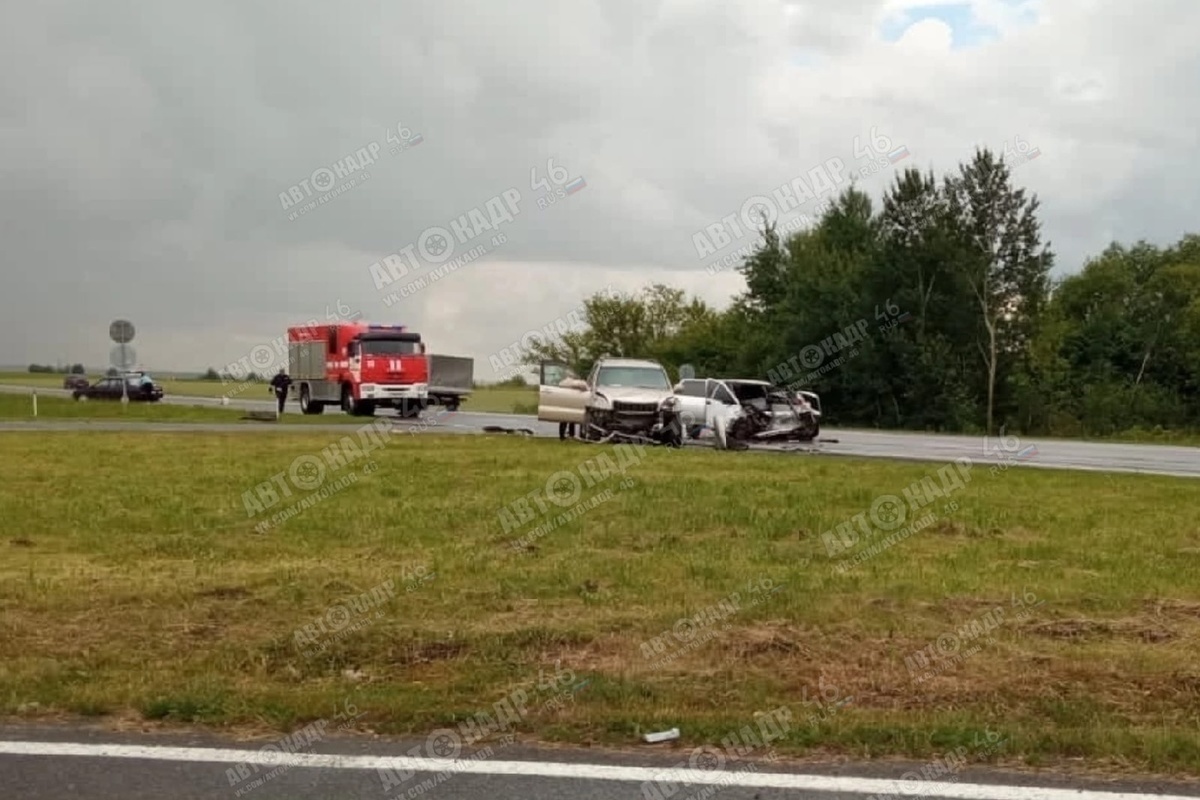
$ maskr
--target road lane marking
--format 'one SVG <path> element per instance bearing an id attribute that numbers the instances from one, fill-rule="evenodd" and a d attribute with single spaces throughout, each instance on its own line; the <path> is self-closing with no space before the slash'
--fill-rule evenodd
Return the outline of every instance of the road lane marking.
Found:
<path id="1" fill-rule="evenodd" d="M 1196 800 L 1196 796 L 1185 796 L 924 781 L 908 781 L 839 776 L 638 767 L 537 761 L 479 761 L 401 756 L 376 756 L 287 753 L 243 749 L 70 743 L 0 740 L 0 755 L 109 758 L 196 763 L 252 763 L 261 765 L 354 770 L 387 770 L 426 773 L 450 772 L 494 776 L 595 780 L 639 783 L 667 778 L 680 784 L 736 786 L 746 788 L 768 788 L 857 795 L 886 794 L 903 797 L 945 798 L 949 800 Z"/>

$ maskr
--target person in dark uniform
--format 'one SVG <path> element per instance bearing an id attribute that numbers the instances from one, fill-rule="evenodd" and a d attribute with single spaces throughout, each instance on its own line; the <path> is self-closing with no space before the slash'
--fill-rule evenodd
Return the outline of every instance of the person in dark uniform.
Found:
<path id="1" fill-rule="evenodd" d="M 576 427 L 575 423 L 559 423 L 559 436 L 560 440 L 565 440 L 569 434 L 570 438 L 576 438 Z"/>
<path id="2" fill-rule="evenodd" d="M 274 392 L 276 396 L 278 404 L 278 414 L 283 414 L 288 393 L 292 382 L 291 378 L 287 374 L 282 366 L 276 376 L 272 379 L 270 391 Z"/>

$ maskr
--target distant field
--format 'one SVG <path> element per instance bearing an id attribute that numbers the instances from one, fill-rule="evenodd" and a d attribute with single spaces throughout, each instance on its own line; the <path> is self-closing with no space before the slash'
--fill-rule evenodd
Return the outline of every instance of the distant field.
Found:
<path id="1" fill-rule="evenodd" d="M 245 411 L 241 409 L 213 408 L 157 403 L 131 402 L 125 405 L 118 401 L 76 401 L 68 397 L 38 396 L 38 420 L 93 420 L 180 423 L 232 423 L 263 424 L 244 419 Z M 0 393 L 0 420 L 33 420 L 31 397 L 19 394 Z M 293 410 L 281 418 L 280 424 L 317 424 L 340 423 L 361 425 L 367 422 L 365 418 L 334 415 L 306 416 Z"/>
<path id="2" fill-rule="evenodd" d="M 271 396 L 265 383 L 230 383 L 223 385 L 220 381 L 156 378 L 163 387 L 165 394 L 201 397 L 220 397 L 228 394 L 232 400 L 270 400 Z M 460 408 L 465 411 L 474 411 L 490 413 L 536 413 L 537 395 L 536 386 L 525 388 L 488 388 L 475 390 Z M 61 389 L 64 376 L 27 373 L 0 373 L 0 383 L 24 385 Z M 88 379 L 94 381 L 99 377 L 91 374 Z"/>
<path id="3" fill-rule="evenodd" d="M 546 741 L 632 743 L 640 732 L 680 727 L 684 747 L 717 740 L 754 722 L 753 713 L 787 706 L 792 729 L 775 745 L 780 752 L 925 757 L 964 746 L 971 762 L 1009 759 L 1044 765 L 1084 758 L 1114 767 L 1200 776 L 1200 679 L 1196 643 L 1200 630 L 1200 495 L 1193 480 L 975 466 L 969 481 L 927 508 L 933 521 L 876 553 L 886 533 L 851 546 L 858 568 L 839 574 L 821 536 L 924 477 L 941 484 L 936 466 L 834 458 L 735 457 L 707 450 L 647 450 L 626 461 L 606 446 L 481 436 L 402 436 L 300 489 L 293 469 L 338 441 L 334 433 L 269 436 L 4 433 L 0 503 L 5 526 L 0 581 L 0 714 L 34 717 L 64 712 L 283 730 L 354 706 L 359 729 L 398 734 L 457 724 L 517 691 L 529 696 L 519 731 Z M 531 499 L 531 493 L 571 489 L 564 477 L 601 453 L 627 469 L 581 489 L 575 506 Z M 244 493 L 268 503 L 288 486 L 291 496 L 249 517 Z M 560 710 L 544 704 L 566 685 L 576 691 Z M 978 751 L 990 730 L 1003 744 Z M 552 689 L 556 664 L 568 674 Z"/>

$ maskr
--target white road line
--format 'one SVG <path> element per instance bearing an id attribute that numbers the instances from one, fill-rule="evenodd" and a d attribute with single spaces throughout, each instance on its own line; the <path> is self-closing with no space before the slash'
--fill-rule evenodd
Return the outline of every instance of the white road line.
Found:
<path id="1" fill-rule="evenodd" d="M 426 773 L 449 772 L 489 775 L 614 781 L 639 783 L 658 780 L 692 784 L 784 789 L 815 792 L 857 794 L 889 794 L 905 797 L 947 798 L 951 800 L 1196 800 L 1196 796 L 1182 796 L 1014 786 L 877 779 L 838 776 L 658 768 L 533 761 L 481 761 L 395 756 L 360 756 L 273 752 L 260 750 L 16 741 L 0 741 L 0 755 L 114 758 L 182 762 L 249 764 L 335 769 L 387 770 L 402 774 L 408 771 Z"/>

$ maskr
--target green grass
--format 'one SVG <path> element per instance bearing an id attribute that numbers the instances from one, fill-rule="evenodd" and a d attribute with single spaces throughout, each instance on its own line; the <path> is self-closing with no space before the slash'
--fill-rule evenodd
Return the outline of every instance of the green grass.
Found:
<path id="1" fill-rule="evenodd" d="M 229 394 L 231 401 L 271 399 L 264 382 L 230 382 L 224 385 L 219 381 L 192 379 L 155 378 L 163 386 L 164 394 L 171 395 L 218 398 Z M 491 387 L 475 389 L 461 406 L 461 410 L 491 413 L 517 413 L 536 414 L 537 390 L 532 386 L 527 388 Z M 64 376 L 28 373 L 0 373 L 0 384 L 4 384 L 61 389 Z M 88 378 L 93 382 L 100 377 L 93 375 Z"/>
<path id="2" fill-rule="evenodd" d="M 1002 756 L 1040 764 L 1071 762 L 1200 776 L 1200 673 L 1195 642 L 1200 626 L 1200 497 L 1193 480 L 1015 468 L 994 474 L 980 465 L 933 525 L 866 560 L 850 574 L 836 573 L 819 535 L 936 469 L 937 465 L 648 449 L 642 462 L 605 481 L 612 498 L 517 549 L 544 517 L 505 533 L 498 511 L 608 447 L 486 436 L 396 436 L 392 445 L 328 475 L 329 484 L 356 469 L 357 480 L 262 534 L 254 526 L 299 497 L 248 518 L 242 493 L 335 441 L 336 434 L 264 436 L 161 434 L 152 438 L 95 433 L 5 434 L 0 511 L 7 532 L 0 541 L 0 714 L 114 714 L 217 726 L 290 728 L 352 703 L 362 715 L 357 725 L 383 733 L 423 732 L 490 708 L 514 688 L 532 688 L 557 662 L 591 684 L 560 712 L 531 703 L 520 731 L 547 741 L 628 744 L 641 731 L 681 727 L 684 746 L 712 742 L 751 723 L 755 712 L 788 705 L 795 721 L 779 752 L 927 758 L 994 730 L 1007 737 Z M 913 684 L 904 659 L 998 605 L 1008 614 L 981 651 L 925 683 Z M 293 635 L 341 600 L 394 579 L 396 596 L 359 618 L 363 626 L 306 657 Z M 739 591 L 743 608 L 717 624 L 700 625 L 712 638 L 691 649 L 672 639 L 676 621 Z M 1027 592 L 1046 602 L 1021 622 L 1010 602 Z M 658 667 L 642 646 L 665 634 L 670 663 Z M 830 715 L 817 706 L 822 691 L 854 701 Z M 768 582 L 782 590 L 760 597 L 746 587 Z"/>
<path id="3" fill-rule="evenodd" d="M 490 388 L 476 389 L 460 408 L 464 411 L 495 413 L 537 414 L 538 391 L 536 387 L 531 386 L 527 388 Z"/>
<path id="4" fill-rule="evenodd" d="M 0 393 L 0 421 L 36 421 L 79 420 L 181 423 L 229 423 L 264 424 L 260 422 L 245 419 L 246 411 L 235 400 L 228 408 L 210 408 L 160 403 L 130 402 L 126 404 L 112 400 L 98 400 L 78 401 L 64 397 L 39 395 L 37 402 L 38 417 L 34 418 L 32 400 L 30 395 Z M 368 419 L 340 414 L 306 416 L 299 413 L 293 404 L 281 419 L 281 424 L 327 424 L 331 423 L 361 425 L 368 423 Z"/>

